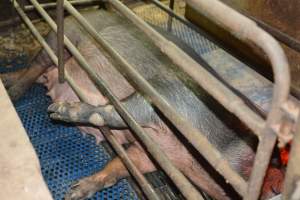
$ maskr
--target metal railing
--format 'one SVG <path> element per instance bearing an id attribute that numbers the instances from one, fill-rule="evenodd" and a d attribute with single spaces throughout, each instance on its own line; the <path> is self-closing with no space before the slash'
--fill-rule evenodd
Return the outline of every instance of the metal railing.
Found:
<path id="1" fill-rule="evenodd" d="M 106 0 L 110 5 L 143 31 L 154 43 L 165 54 L 179 67 L 191 77 L 228 110 L 234 114 L 251 129 L 259 139 L 259 143 L 253 169 L 248 183 L 236 172 L 231 168 L 229 164 L 200 131 L 192 126 L 189 121 L 176 112 L 169 104 L 132 66 L 109 45 L 72 5 L 71 3 L 65 0 L 64 7 L 109 54 L 121 66 L 122 70 L 135 86 L 145 94 L 160 111 L 164 114 L 187 139 L 226 180 L 234 187 L 237 192 L 247 200 L 258 199 L 263 180 L 277 137 L 283 125 L 282 121 L 284 114 L 282 107 L 287 103 L 289 92 L 290 82 L 289 67 L 283 51 L 277 41 L 257 26 L 254 22 L 216 0 L 185 0 L 194 8 L 242 40 L 250 40 L 262 49 L 269 58 L 273 68 L 275 80 L 272 105 L 266 121 L 247 106 L 241 98 L 235 94 L 178 47 L 161 35 L 118 0 Z M 144 144 L 149 152 L 178 188 L 187 199 L 203 199 L 201 195 L 187 179 L 171 162 L 165 154 L 152 139 L 133 118 L 107 86 L 105 82 L 98 76 L 69 39 L 60 32 L 59 37 L 63 39 L 66 46 L 82 68 L 86 71 L 92 80 L 115 107 L 118 112 Z M 101 129 L 127 167 L 137 180 L 146 195 L 150 199 L 159 199 L 150 185 L 128 157 L 123 147 L 116 142 L 114 137 L 106 127 Z M 54 62 L 58 66 L 58 60 L 54 53 L 36 29 L 19 5 L 15 1 L 14 6 L 24 21 Z M 35 0 L 30 0 L 33 6 L 41 15 L 54 31 L 58 33 L 57 26 L 41 5 Z M 63 70 L 66 79 L 81 100 L 86 101 L 79 88 L 66 71 Z"/>

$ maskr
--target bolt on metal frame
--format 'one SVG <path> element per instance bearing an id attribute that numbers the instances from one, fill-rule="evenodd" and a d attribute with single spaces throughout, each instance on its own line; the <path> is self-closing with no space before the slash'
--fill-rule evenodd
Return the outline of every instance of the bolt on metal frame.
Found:
<path id="1" fill-rule="evenodd" d="M 272 105 L 266 121 L 255 113 L 238 97 L 174 44 L 167 40 L 153 29 L 119 1 L 115 0 L 108 0 L 108 3 L 112 5 L 115 9 L 125 16 L 147 34 L 153 41 L 170 59 L 195 80 L 217 100 L 226 108 L 233 113 L 252 129 L 253 132 L 258 136 L 260 141 L 258 148 L 253 171 L 248 184 L 235 172 L 231 169 L 227 161 L 223 159 L 221 155 L 198 130 L 193 129 L 188 122 L 175 112 L 173 108 L 161 97 L 141 75 L 137 73 L 133 67 L 113 49 L 107 44 L 95 30 L 68 1 L 65 1 L 65 7 L 96 40 L 109 54 L 119 62 L 125 71 L 139 89 L 143 91 L 153 102 L 209 162 L 212 166 L 216 167 L 217 171 L 224 176 L 245 199 L 257 199 L 260 193 L 261 184 L 277 138 L 276 133 L 276 127 L 281 125 L 281 121 L 283 114 L 281 108 L 288 98 L 290 81 L 288 64 L 285 56 L 277 41 L 261 29 L 252 21 L 216 0 L 212 0 L 208 2 L 204 0 L 185 0 L 198 11 L 207 16 L 221 26 L 229 31 L 242 40 L 249 40 L 253 42 L 264 50 L 272 63 L 275 79 L 275 84 Z M 202 199 L 201 195 L 195 190 L 183 176 L 170 162 L 166 156 L 159 151 L 152 149 L 156 145 L 149 137 L 145 136 L 143 131 L 140 127 L 122 106 L 103 81 L 93 71 L 78 51 L 65 36 L 65 42 L 67 47 L 71 52 L 80 64 L 87 72 L 102 92 L 107 95 L 111 102 L 119 113 L 123 118 L 142 140 L 146 145 L 148 150 L 154 157 L 171 178 L 187 199 Z M 54 31 L 58 31 L 56 25 L 36 0 L 30 0 L 33 5 L 43 17 L 50 25 Z M 66 72 L 66 79 L 76 92 L 76 87 Z M 84 99 L 78 90 L 79 98 Z M 42 45 L 46 49 L 44 45 L 45 41 L 41 41 Z M 225 17 L 223 13 L 227 13 Z"/>

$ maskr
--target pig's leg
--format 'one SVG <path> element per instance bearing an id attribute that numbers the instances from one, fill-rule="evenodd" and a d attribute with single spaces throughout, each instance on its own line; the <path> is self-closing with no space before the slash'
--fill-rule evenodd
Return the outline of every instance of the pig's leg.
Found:
<path id="1" fill-rule="evenodd" d="M 217 199 L 228 199 L 226 195 L 220 186 L 213 182 L 209 175 L 192 157 L 185 148 L 176 149 L 180 147 L 180 142 L 171 134 L 164 133 L 166 134 L 151 134 L 151 136 L 164 150 L 175 165 L 198 186 L 204 189 L 208 193 Z M 127 125 L 123 121 L 116 111 L 111 105 L 100 107 L 96 107 L 82 103 L 57 103 L 52 105 L 48 108 L 50 112 L 54 112 L 50 116 L 55 119 L 62 120 L 68 122 L 74 122 L 87 123 L 99 126 L 106 125 L 113 128 L 127 128 Z M 151 125 L 159 126 L 159 122 L 151 106 L 140 95 L 136 94 L 127 99 L 123 104 L 131 113 L 140 125 L 151 128 L 154 131 Z"/>
<path id="2" fill-rule="evenodd" d="M 119 180 L 130 175 L 126 168 L 123 164 L 119 157 L 116 157 L 106 165 L 104 169 L 98 172 L 91 176 L 82 179 L 76 183 L 72 185 L 70 190 L 66 196 L 64 200 L 80 200 L 84 199 L 89 198 L 95 194 L 96 192 L 113 185 Z M 133 144 L 127 149 L 127 153 L 129 157 L 141 172 L 144 173 L 155 171 L 156 169 L 145 153 L 138 144 Z"/>
<path id="3" fill-rule="evenodd" d="M 55 103 L 49 106 L 48 111 L 51 112 L 50 117 L 53 119 L 69 122 L 80 123 L 91 124 L 95 126 L 107 126 L 111 128 L 120 129 L 124 129 L 129 127 L 127 125 L 119 115 L 113 106 L 109 105 L 96 107 L 85 103 L 77 102 L 67 103 L 69 102 L 58 102 L 60 103 Z M 122 102 L 123 106 L 130 112 L 140 125 L 146 127 L 150 124 L 152 124 L 159 121 L 158 117 L 146 100 L 139 94 L 135 93 L 123 101 Z"/>

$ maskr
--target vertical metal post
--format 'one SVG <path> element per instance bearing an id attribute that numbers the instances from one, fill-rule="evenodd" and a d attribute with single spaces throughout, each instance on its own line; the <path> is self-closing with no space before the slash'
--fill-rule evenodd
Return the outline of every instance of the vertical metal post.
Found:
<path id="1" fill-rule="evenodd" d="M 293 140 L 291 148 L 287 170 L 286 176 L 285 179 L 283 196 L 282 200 L 293 200 L 300 199 L 300 167 L 299 169 L 300 163 L 300 116 L 298 116 L 298 119 L 296 131 Z"/>
<path id="2" fill-rule="evenodd" d="M 170 33 L 172 30 L 173 16 L 171 15 L 170 14 L 168 18 L 167 29 Z M 169 4 L 169 8 L 172 10 L 174 10 L 174 6 L 175 0 L 170 0 Z"/>
<path id="3" fill-rule="evenodd" d="M 65 79 L 64 68 L 64 0 L 57 0 L 57 14 L 56 18 L 57 22 L 57 46 L 58 64 L 59 82 L 62 83 L 64 83 Z"/>

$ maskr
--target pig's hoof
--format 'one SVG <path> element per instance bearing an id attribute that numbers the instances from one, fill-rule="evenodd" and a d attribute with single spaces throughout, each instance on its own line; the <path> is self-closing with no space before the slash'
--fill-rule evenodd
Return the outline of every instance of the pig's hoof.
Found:
<path id="1" fill-rule="evenodd" d="M 52 119 L 59 120 L 67 122 L 81 123 L 85 123 L 94 125 L 99 126 L 103 126 L 104 122 L 102 117 L 95 111 L 96 107 L 90 105 L 85 103 L 77 102 L 58 102 L 60 103 L 55 103 L 50 105 L 48 108 L 48 112 L 51 112 L 50 116 Z"/>
<path id="2" fill-rule="evenodd" d="M 95 193 L 103 188 L 104 184 L 100 181 L 95 180 L 93 176 L 89 177 L 87 177 L 82 179 L 76 183 L 72 185 L 70 191 L 66 194 L 65 199 L 66 200 L 83 200 L 92 197 Z"/>

